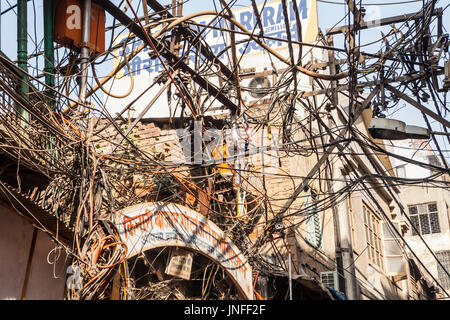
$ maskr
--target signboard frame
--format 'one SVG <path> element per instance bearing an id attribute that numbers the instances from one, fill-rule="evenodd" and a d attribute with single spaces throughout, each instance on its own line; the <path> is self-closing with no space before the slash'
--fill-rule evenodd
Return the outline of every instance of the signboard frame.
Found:
<path id="1" fill-rule="evenodd" d="M 180 247 L 192 250 L 200 253 L 219 264 L 230 277 L 241 295 L 246 299 L 253 300 L 252 269 L 245 257 L 219 227 L 196 211 L 178 204 L 170 203 L 158 203 L 148 202 L 128 207 L 118 212 L 115 222 L 121 237 L 128 247 L 128 259 L 149 250 L 162 247 Z"/>
<path id="2" fill-rule="evenodd" d="M 130 72 L 134 79 L 134 91 L 125 98 L 118 99 L 110 96 L 105 96 L 105 108 L 113 115 L 121 112 L 123 107 L 135 99 L 156 80 L 160 72 L 164 69 L 157 58 L 149 56 L 149 48 L 144 48 L 119 71 L 113 79 L 113 84 L 105 86 L 117 95 L 122 95 L 130 85 Z M 302 37 L 297 36 L 296 20 L 294 16 L 293 1 L 289 0 L 287 4 L 292 40 L 310 43 L 316 41 L 318 33 L 317 5 L 315 0 L 296 0 L 302 25 Z M 260 46 L 253 40 L 249 39 L 248 43 L 242 43 L 237 46 L 238 58 L 241 68 L 251 68 L 256 67 L 256 72 L 264 72 L 264 67 L 270 66 L 280 69 L 288 67 L 285 63 L 273 58 Z M 203 25 L 207 25 L 211 19 L 216 19 L 213 24 L 214 28 L 206 30 L 202 34 L 210 47 L 213 54 L 219 55 L 224 64 L 228 64 L 230 58 L 228 52 L 223 50 L 228 46 L 230 39 L 218 29 L 230 23 L 225 19 L 210 15 L 204 15 L 192 19 L 201 32 Z M 274 0 L 257 6 L 261 16 L 261 20 L 265 35 L 286 40 L 287 34 L 281 0 Z M 172 96 L 167 96 L 166 90 L 146 113 L 142 118 L 158 118 L 163 119 L 182 116 L 181 109 L 167 104 L 173 104 L 174 100 Z M 252 6 L 232 10 L 234 18 L 245 27 L 257 34 L 259 29 Z M 142 40 L 136 38 L 125 45 L 119 46 L 114 55 L 114 68 L 118 65 L 123 58 L 141 46 Z M 134 103 L 130 112 L 130 117 L 134 118 L 146 107 L 144 101 L 148 101 L 161 86 L 157 84 Z M 212 98 L 206 102 L 207 115 L 225 114 L 221 103 Z M 265 43 L 287 57 L 289 55 L 287 42 L 270 39 L 266 39 Z M 211 84 L 219 88 L 223 85 L 218 77 L 207 77 Z M 130 36 L 129 34 L 122 34 L 115 39 L 115 45 L 120 44 Z M 256 100 L 244 90 L 244 100 L 249 99 L 248 102 Z M 194 65 L 195 58 L 193 52 L 189 56 L 189 64 Z M 237 44 L 241 38 L 248 38 L 248 36 L 236 34 Z M 296 53 L 299 45 L 294 43 L 294 50 Z M 159 29 L 155 27 L 151 32 L 158 33 Z M 249 81 L 244 81 L 241 85 L 245 87 Z M 202 99 L 206 99 L 208 95 L 206 92 Z M 185 116 L 189 116 L 189 112 L 185 110 Z M 304 76 L 304 85 L 308 76 Z M 210 70 L 212 75 L 214 70 Z"/>

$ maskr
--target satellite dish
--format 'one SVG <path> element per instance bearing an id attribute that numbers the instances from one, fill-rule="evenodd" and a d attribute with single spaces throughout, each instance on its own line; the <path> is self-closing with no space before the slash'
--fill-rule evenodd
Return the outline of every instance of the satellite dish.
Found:
<path id="1" fill-rule="evenodd" d="M 266 89 L 270 88 L 271 84 L 269 79 L 268 79 L 263 76 L 259 76 L 254 78 L 249 82 L 249 86 L 248 84 L 250 95 L 254 98 L 258 98 L 256 99 L 262 98 L 268 94 L 268 90 Z"/>

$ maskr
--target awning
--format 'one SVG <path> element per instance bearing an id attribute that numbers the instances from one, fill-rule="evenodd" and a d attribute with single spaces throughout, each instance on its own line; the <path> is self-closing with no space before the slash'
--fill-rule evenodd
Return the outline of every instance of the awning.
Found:
<path id="1" fill-rule="evenodd" d="M 58 233 L 58 237 L 63 238 L 66 242 L 71 243 L 74 235 L 73 230 L 51 213 L 40 206 L 34 201 L 27 196 L 22 194 L 15 188 L 9 185 L 5 181 L 0 181 L 0 200 L 16 209 L 18 211 L 24 216 L 30 219 L 38 226 L 43 226 L 54 234 Z"/>

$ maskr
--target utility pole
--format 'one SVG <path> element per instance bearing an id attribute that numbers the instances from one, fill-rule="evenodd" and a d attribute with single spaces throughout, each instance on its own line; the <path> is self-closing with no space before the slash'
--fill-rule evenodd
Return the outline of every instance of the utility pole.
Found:
<path id="1" fill-rule="evenodd" d="M 345 294 L 349 300 L 359 300 L 360 298 L 356 276 L 352 244 L 352 238 L 350 220 L 350 212 L 348 203 L 352 200 L 349 192 L 341 203 L 338 217 L 340 248 L 343 274 L 345 281 Z M 348 183 L 348 176 L 344 176 L 345 182 L 340 182 L 342 188 Z"/>
<path id="2" fill-rule="evenodd" d="M 25 101 L 28 101 L 29 97 L 29 88 L 27 72 L 27 6 L 27 0 L 18 0 L 17 5 L 17 40 L 18 48 L 17 46 L 18 65 L 24 72 L 20 85 L 20 91 L 22 96 Z M 18 109 L 20 119 L 21 127 L 24 128 L 29 121 L 29 113 L 23 108 L 19 106 Z"/>
<path id="3" fill-rule="evenodd" d="M 54 57 L 53 34 L 54 17 L 53 6 L 53 0 L 44 0 L 43 5 L 44 29 L 44 54 L 45 66 L 44 70 L 45 74 L 45 83 L 50 87 L 54 87 L 55 83 L 54 68 Z"/>
<path id="4" fill-rule="evenodd" d="M 43 5 L 44 34 L 44 62 L 45 66 L 44 70 L 45 76 L 45 83 L 47 86 L 46 90 L 47 94 L 48 102 L 52 110 L 55 110 L 54 94 L 51 88 L 54 88 L 55 84 L 54 59 L 53 33 L 54 19 L 54 11 L 53 0 L 44 0 Z M 50 158 L 56 156 L 55 143 L 55 139 L 53 135 L 49 135 L 48 148 L 49 146 Z"/>
<path id="5" fill-rule="evenodd" d="M 81 60 L 81 78 L 79 99 L 82 104 L 86 104 L 87 79 L 88 74 L 89 52 L 90 31 L 91 21 L 91 15 L 92 9 L 91 4 L 91 0 L 84 0 L 83 4 L 82 25 L 82 37 Z M 84 110 L 84 106 L 82 109 Z"/>

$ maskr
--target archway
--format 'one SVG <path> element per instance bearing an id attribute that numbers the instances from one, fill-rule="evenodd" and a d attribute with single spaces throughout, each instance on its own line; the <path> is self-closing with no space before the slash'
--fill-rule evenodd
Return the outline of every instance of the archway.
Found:
<path id="1" fill-rule="evenodd" d="M 253 299 L 252 280 L 252 269 L 240 251 L 223 232 L 218 226 L 195 211 L 181 205 L 170 203 L 143 203 L 126 208 L 120 211 L 117 216 L 116 224 L 122 239 L 127 244 L 129 261 L 138 264 L 141 257 L 145 261 L 153 256 L 156 266 L 146 266 L 155 268 L 155 275 L 160 274 L 159 279 L 163 281 L 173 279 L 174 270 L 178 267 L 182 269 L 186 264 L 181 256 L 191 257 L 198 263 L 204 261 L 205 268 L 212 263 L 216 264 L 216 274 L 222 272 L 228 276 L 223 276 L 224 283 L 233 283 L 236 288 L 240 298 Z M 195 278 L 199 270 L 185 270 L 184 280 L 189 281 L 192 271 Z M 168 270 L 170 261 L 175 265 L 175 269 Z M 172 275 L 172 278 L 167 279 L 165 275 Z M 164 258 L 167 265 L 162 265 Z M 186 287 L 196 287 L 191 284 Z M 179 274 L 176 278 L 183 278 Z"/>

